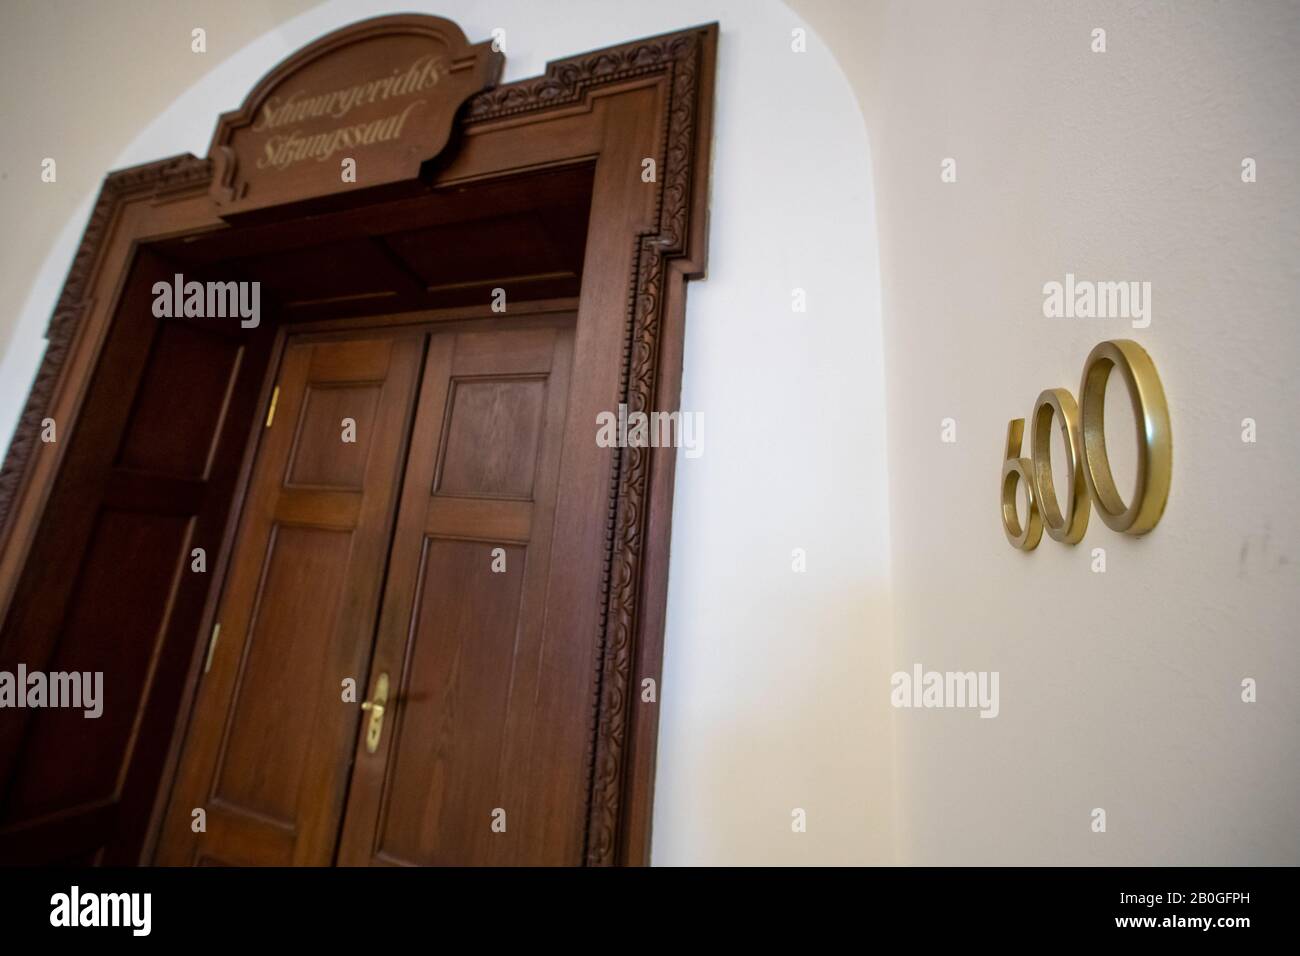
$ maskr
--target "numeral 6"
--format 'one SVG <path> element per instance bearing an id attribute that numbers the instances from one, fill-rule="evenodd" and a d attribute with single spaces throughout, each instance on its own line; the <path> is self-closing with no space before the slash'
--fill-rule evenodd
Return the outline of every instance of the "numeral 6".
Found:
<path id="1" fill-rule="evenodd" d="M 1065 388 L 1048 389 L 1040 393 L 1030 417 L 1030 458 L 1021 457 L 1025 419 L 1009 421 L 1000 488 L 1003 527 L 1011 546 L 1028 551 L 1036 547 L 1044 530 L 1055 540 L 1074 545 L 1083 538 L 1094 502 L 1102 521 L 1113 530 L 1133 535 L 1147 534 L 1159 522 L 1167 501 L 1172 471 L 1172 439 L 1167 405 L 1161 382 L 1148 353 L 1133 340 L 1109 340 L 1096 345 L 1085 362 L 1080 388 L 1080 405 Z M 1126 505 L 1115 485 L 1106 449 L 1104 410 L 1107 381 L 1115 368 L 1124 376 L 1138 427 L 1137 478 L 1131 503 Z M 1064 433 L 1068 477 L 1063 505 L 1056 490 L 1051 462 L 1051 429 L 1054 419 Z M 1029 510 L 1023 527 L 1016 510 L 1016 485 L 1024 483 Z"/>

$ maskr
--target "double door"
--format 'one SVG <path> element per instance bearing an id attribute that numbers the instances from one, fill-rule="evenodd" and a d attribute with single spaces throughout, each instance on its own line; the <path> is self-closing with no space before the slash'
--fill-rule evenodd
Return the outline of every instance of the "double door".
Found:
<path id="1" fill-rule="evenodd" d="M 157 847 L 155 862 L 173 865 L 450 865 L 579 863 L 587 746 L 574 733 L 555 740 L 545 715 L 590 706 L 594 665 L 561 652 L 573 612 L 547 597 L 566 567 L 565 555 L 553 553 L 573 342 L 571 316 L 520 328 L 384 329 L 287 337 L 247 488 L 210 645 Z"/>

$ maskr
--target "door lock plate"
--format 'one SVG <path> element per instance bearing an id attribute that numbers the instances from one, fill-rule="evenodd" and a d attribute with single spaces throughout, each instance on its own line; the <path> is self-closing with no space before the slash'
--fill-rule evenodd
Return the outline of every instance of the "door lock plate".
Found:
<path id="1" fill-rule="evenodd" d="M 379 675 L 376 681 L 372 699 L 365 702 L 361 705 L 361 709 L 369 713 L 366 732 L 366 749 L 368 753 L 373 754 L 377 751 L 381 737 L 383 720 L 389 693 L 389 675 L 385 672 Z"/>

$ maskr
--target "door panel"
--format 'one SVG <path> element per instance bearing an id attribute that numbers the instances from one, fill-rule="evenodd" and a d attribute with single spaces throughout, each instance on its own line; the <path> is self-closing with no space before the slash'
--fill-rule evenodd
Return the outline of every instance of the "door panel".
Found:
<path id="1" fill-rule="evenodd" d="M 245 659 L 233 706 L 212 798 L 230 807 L 238 807 L 293 828 L 296 822 L 298 793 L 310 750 L 303 742 L 322 743 L 312 740 L 315 715 L 310 708 L 293 706 L 285 691 L 296 687 L 309 688 L 335 684 L 321 653 L 321 636 L 330 633 L 330 625 L 338 616 L 340 594 L 347 584 L 348 559 L 353 532 L 289 525 L 273 527 L 257 605 L 243 652 Z"/>
<path id="2" fill-rule="evenodd" d="M 577 751 L 565 765 L 541 766 L 530 759 L 539 702 L 554 694 L 590 695 L 592 670 L 557 674 L 544 682 L 545 641 L 564 641 L 568 609 L 548 607 L 547 590 L 553 568 L 552 532 L 573 345 L 572 329 L 568 327 L 433 335 L 428 351 L 370 681 L 386 673 L 394 683 L 376 753 L 369 753 L 361 730 L 338 860 L 349 865 L 427 865 L 577 863 L 575 834 L 567 833 L 563 817 L 528 801 L 541 791 L 543 774 L 583 775 L 585 754 Z"/>
<path id="3" fill-rule="evenodd" d="M 343 680 L 351 678 L 363 689 L 424 342 L 421 334 L 386 336 L 374 332 L 352 339 L 322 341 L 288 340 L 278 379 L 279 394 L 254 467 L 218 618 L 221 630 L 208 658 L 156 859 L 163 864 L 329 864 L 333 857 L 357 716 L 356 704 L 342 701 Z M 206 812 L 206 832 L 192 832 L 193 810 Z M 355 441 L 345 441 L 345 419 L 352 419 Z"/>
<path id="4" fill-rule="evenodd" d="M 76 425 L 58 419 L 57 447 L 68 446 L 11 607 L 0 628 L 0 670 L 12 673 L 21 661 L 30 671 L 103 673 L 101 715 L 89 720 L 79 708 L 5 710 L 0 721 L 0 863 L 46 864 L 78 859 L 123 866 L 139 862 L 198 630 L 210 586 L 209 576 L 192 570 L 192 550 L 201 547 L 214 558 L 239 470 L 247 429 L 270 352 L 269 335 L 230 324 L 153 317 L 151 285 L 173 273 L 169 264 L 143 249 L 134 262 Z"/>

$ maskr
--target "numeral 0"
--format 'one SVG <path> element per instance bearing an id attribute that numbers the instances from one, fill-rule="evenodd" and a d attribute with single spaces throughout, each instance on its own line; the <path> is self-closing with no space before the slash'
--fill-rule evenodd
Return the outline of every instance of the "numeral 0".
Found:
<path id="1" fill-rule="evenodd" d="M 1172 442 L 1168 410 L 1161 382 L 1149 354 L 1133 340 L 1109 340 L 1096 345 L 1085 362 L 1079 393 L 1080 403 L 1064 388 L 1047 389 L 1039 395 L 1030 418 L 1030 458 L 1020 458 L 1026 420 L 1017 418 L 1009 422 L 1001 481 L 1002 524 L 1011 546 L 1027 551 L 1036 548 L 1044 530 L 1055 540 L 1074 545 L 1085 535 L 1093 502 L 1103 522 L 1114 531 L 1136 535 L 1148 533 L 1159 521 L 1166 504 L 1172 472 Z M 1132 502 L 1126 506 L 1115 485 L 1107 454 L 1104 424 L 1106 386 L 1111 372 L 1117 368 L 1124 377 L 1139 427 L 1137 475 Z M 1053 419 L 1062 427 L 1069 475 L 1062 505 L 1053 478 L 1050 437 Z M 1023 527 L 1016 510 L 1016 488 L 1024 483 L 1029 510 Z"/>

